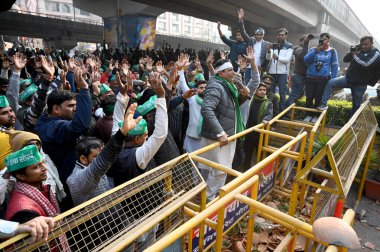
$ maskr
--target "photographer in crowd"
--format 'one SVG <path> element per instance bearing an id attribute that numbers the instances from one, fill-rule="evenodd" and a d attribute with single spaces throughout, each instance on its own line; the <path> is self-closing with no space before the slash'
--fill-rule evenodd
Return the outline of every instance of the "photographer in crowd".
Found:
<path id="1" fill-rule="evenodd" d="M 269 43 L 267 53 L 265 58 L 269 61 L 268 72 L 273 78 L 273 81 L 271 85 L 270 90 L 274 93 L 277 85 L 279 86 L 280 100 L 280 112 L 285 109 L 286 101 L 286 88 L 288 75 L 289 73 L 290 63 L 293 53 L 293 45 L 286 40 L 288 33 L 287 29 L 281 27 L 277 32 L 277 43 Z"/>
<path id="2" fill-rule="evenodd" d="M 307 65 L 307 75 L 305 83 L 306 87 L 306 108 L 315 108 L 319 105 L 323 92 L 328 81 L 337 77 L 338 69 L 338 58 L 337 51 L 329 45 L 330 35 L 327 33 L 322 33 L 319 38 L 319 42 L 317 46 L 309 50 L 307 54 L 305 55 L 304 60 Z M 307 112 L 307 116 L 304 121 L 312 121 L 314 122 L 318 120 L 317 116 L 313 117 L 314 113 L 312 112 Z M 315 99 L 315 105 L 312 104 Z"/>
<path id="3" fill-rule="evenodd" d="M 360 44 L 356 46 L 352 46 L 350 50 L 343 59 L 344 62 L 350 63 L 346 75 L 338 78 L 332 79 L 328 82 L 322 96 L 321 103 L 317 109 L 322 110 L 327 110 L 327 102 L 335 88 L 350 88 L 352 93 L 352 102 L 353 102 L 351 114 L 352 116 L 360 106 L 362 98 L 366 90 L 367 85 L 374 86 L 380 78 L 380 53 L 378 49 L 373 46 L 373 36 L 365 36 L 360 39 Z"/>
<path id="4" fill-rule="evenodd" d="M 306 74 L 307 66 L 304 60 L 304 56 L 307 54 L 309 46 L 309 41 L 315 37 L 311 34 L 307 34 L 299 39 L 299 46 L 294 47 L 294 70 L 291 79 L 292 86 L 291 87 L 291 91 L 288 98 L 286 102 L 286 106 L 288 107 L 302 96 L 303 96 L 305 83 Z"/>

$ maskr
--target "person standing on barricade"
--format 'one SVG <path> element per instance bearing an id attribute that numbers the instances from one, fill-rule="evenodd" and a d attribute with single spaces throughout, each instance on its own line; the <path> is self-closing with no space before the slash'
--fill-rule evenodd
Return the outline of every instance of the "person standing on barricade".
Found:
<path id="1" fill-rule="evenodd" d="M 327 103 L 332 93 L 334 88 L 350 88 L 352 93 L 352 108 L 351 115 L 353 115 L 360 106 L 363 96 L 367 88 L 367 85 L 374 86 L 380 78 L 380 53 L 378 49 L 373 46 L 373 37 L 369 36 L 365 36 L 360 39 L 360 44 L 352 46 L 350 52 L 347 53 L 343 59 L 343 61 L 350 64 L 347 71 L 346 76 L 342 76 L 335 79 L 331 79 L 327 84 L 323 93 L 320 104 L 317 109 L 320 110 L 327 110 Z"/>
<path id="2" fill-rule="evenodd" d="M 217 24 L 217 28 L 221 39 L 226 45 L 230 46 L 230 52 L 229 56 L 234 68 L 234 71 L 237 71 L 239 67 L 237 63 L 238 57 L 239 55 L 243 55 L 246 49 L 247 45 L 247 44 L 243 39 L 242 34 L 240 30 L 236 30 L 235 32 L 235 36 L 236 40 L 233 40 L 226 38 L 226 36 L 222 33 L 221 28 L 221 24 L 218 20 Z"/>
<path id="3" fill-rule="evenodd" d="M 215 66 L 215 76 L 210 79 L 207 84 L 201 109 L 201 113 L 203 120 L 201 134 L 201 147 L 206 146 L 219 141 L 221 148 L 217 148 L 204 153 L 203 157 L 223 165 L 231 168 L 236 146 L 236 141 L 229 143 L 227 137 L 243 131 L 245 128 L 239 105 L 246 100 L 248 96 L 248 92 L 245 93 L 245 96 L 240 93 L 237 88 L 232 82 L 234 77 L 233 66 L 230 61 L 221 59 L 216 62 Z M 212 169 L 202 164 L 199 164 L 200 171 L 207 183 L 207 200 L 210 201 L 216 196 L 217 192 L 225 183 L 227 174 L 218 170 Z"/>
<path id="4" fill-rule="evenodd" d="M 320 102 L 324 90 L 329 79 L 333 79 L 337 77 L 339 64 L 338 61 L 338 55 L 336 50 L 330 46 L 329 42 L 330 40 L 330 35 L 327 33 L 322 33 L 319 38 L 319 42 L 317 46 L 310 49 L 306 55 L 305 54 L 304 60 L 307 65 L 307 76 L 305 81 L 306 91 L 306 108 L 316 108 Z M 316 122 L 318 118 L 313 112 L 307 112 L 307 116 L 304 121 L 311 122 L 309 121 Z M 313 106 L 314 99 L 315 101 Z"/>
<path id="5" fill-rule="evenodd" d="M 269 43 L 267 53 L 265 58 L 269 61 L 268 72 L 266 72 L 273 77 L 273 81 L 270 88 L 271 92 L 275 93 L 277 85 L 279 87 L 280 99 L 280 112 L 284 110 L 286 105 L 286 88 L 289 71 L 290 66 L 290 62 L 293 54 L 293 45 L 286 40 L 288 33 L 287 29 L 281 27 L 277 32 L 277 43 Z"/>
<path id="6" fill-rule="evenodd" d="M 290 93 L 288 98 L 286 102 L 286 107 L 290 106 L 293 103 L 303 96 L 306 76 L 307 65 L 305 64 L 304 57 L 307 54 L 309 46 L 309 41 L 315 37 L 311 34 L 308 34 L 303 36 L 303 37 L 299 39 L 299 45 L 294 48 L 294 56 L 295 60 L 294 67 L 294 71 L 291 77 L 291 82 L 292 84 Z"/>
<path id="7" fill-rule="evenodd" d="M 266 58 L 266 54 L 268 45 L 268 41 L 264 41 L 265 31 L 262 27 L 255 30 L 254 34 L 254 38 L 249 36 L 246 31 L 244 25 L 244 10 L 240 9 L 238 12 L 239 23 L 239 27 L 241 32 L 241 35 L 248 46 L 253 46 L 254 52 L 255 62 L 257 66 L 260 73 L 260 78 L 266 70 L 267 61 Z M 245 84 L 248 84 L 251 78 L 251 74 L 250 69 L 252 66 L 248 63 L 245 73 Z"/>

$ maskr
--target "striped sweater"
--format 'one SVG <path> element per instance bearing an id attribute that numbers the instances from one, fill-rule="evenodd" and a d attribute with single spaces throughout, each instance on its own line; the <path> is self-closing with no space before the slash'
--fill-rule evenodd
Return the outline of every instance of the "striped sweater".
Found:
<path id="1" fill-rule="evenodd" d="M 70 190 L 74 205 L 78 205 L 99 195 L 113 188 L 113 183 L 107 179 L 106 173 L 116 159 L 123 146 L 125 136 L 119 131 L 111 137 L 109 141 L 96 158 L 87 166 L 82 165 L 77 161 L 73 171 L 67 180 L 67 184 Z"/>

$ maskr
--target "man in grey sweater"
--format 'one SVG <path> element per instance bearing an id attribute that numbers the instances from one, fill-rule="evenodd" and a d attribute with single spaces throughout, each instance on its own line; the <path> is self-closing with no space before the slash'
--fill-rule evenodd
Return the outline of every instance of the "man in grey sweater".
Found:
<path id="1" fill-rule="evenodd" d="M 210 79 L 205 91 L 204 101 L 201 108 L 201 113 L 203 117 L 203 121 L 201 135 L 201 145 L 205 146 L 219 141 L 221 148 L 212 150 L 201 155 L 205 158 L 231 168 L 235 152 L 236 144 L 236 140 L 229 143 L 227 137 L 243 131 L 245 129 L 242 116 L 239 105 L 245 101 L 248 96 L 248 92 L 243 95 L 242 90 L 238 90 L 233 81 L 234 74 L 231 62 L 224 60 L 219 60 L 215 66 L 216 76 Z M 212 201 L 220 187 L 224 185 L 227 175 L 219 170 L 211 169 L 203 164 L 199 164 L 200 171 L 207 183 L 207 190 L 206 195 L 208 201 Z M 249 62 L 254 65 L 253 79 L 248 86 L 251 94 L 255 91 L 259 83 L 259 75 L 254 61 L 253 48 L 248 48 L 247 52 L 248 56 L 246 56 Z"/>
<path id="2" fill-rule="evenodd" d="M 104 148 L 102 148 L 102 142 L 95 138 L 85 138 L 78 143 L 77 150 L 77 160 L 76 165 L 72 173 L 67 180 L 67 184 L 69 188 L 75 205 L 78 205 L 98 195 L 107 191 L 112 188 L 105 174 L 115 160 L 122 148 L 126 137 L 129 131 L 135 128 L 135 127 L 141 119 L 141 116 L 134 121 L 133 116 L 138 104 L 132 104 L 125 115 L 123 125 L 116 134 L 112 136 L 110 140 Z"/>

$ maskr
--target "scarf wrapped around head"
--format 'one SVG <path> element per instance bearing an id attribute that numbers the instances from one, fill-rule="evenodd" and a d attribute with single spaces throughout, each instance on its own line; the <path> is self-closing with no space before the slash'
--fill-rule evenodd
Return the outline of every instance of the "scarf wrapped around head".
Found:
<path id="1" fill-rule="evenodd" d="M 214 72 L 217 73 L 224 70 L 229 68 L 233 68 L 233 66 L 231 62 L 227 62 L 223 63 L 223 64 L 219 66 L 214 69 Z"/>

